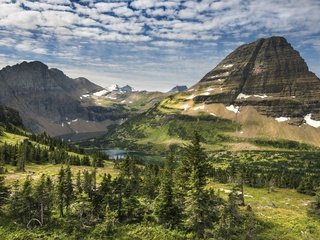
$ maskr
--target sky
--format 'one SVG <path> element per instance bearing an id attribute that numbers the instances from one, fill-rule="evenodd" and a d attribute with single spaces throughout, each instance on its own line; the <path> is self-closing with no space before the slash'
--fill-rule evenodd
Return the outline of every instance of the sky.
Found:
<path id="1" fill-rule="evenodd" d="M 52 68 L 59 68 L 71 77 L 84 77 L 104 87 L 114 84 L 124 85 L 128 84 L 139 90 L 150 90 L 167 91 L 177 84 L 191 86 L 200 80 L 206 73 L 212 69 L 227 55 L 242 44 L 254 41 L 259 38 L 274 36 L 284 36 L 303 57 L 311 70 L 320 77 L 320 0 L 176 0 L 65 0 L 0 0 L 0 68 L 24 61 L 40 60 Z"/>

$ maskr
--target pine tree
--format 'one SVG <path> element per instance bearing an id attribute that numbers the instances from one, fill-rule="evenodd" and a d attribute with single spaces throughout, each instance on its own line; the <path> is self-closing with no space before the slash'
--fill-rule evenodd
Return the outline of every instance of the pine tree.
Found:
<path id="1" fill-rule="evenodd" d="M 64 204 L 65 186 L 65 171 L 62 165 L 58 175 L 57 192 L 57 200 L 60 216 L 61 217 L 65 216 L 64 215 Z"/>
<path id="2" fill-rule="evenodd" d="M 65 191 L 65 205 L 68 213 L 69 210 L 69 207 L 71 204 L 73 197 L 73 192 L 72 175 L 71 170 L 69 165 L 68 165 L 65 171 L 65 185 L 64 183 Z"/>
<path id="3" fill-rule="evenodd" d="M 178 225 L 181 217 L 180 210 L 177 205 L 174 198 L 173 185 L 173 173 L 174 169 L 173 162 L 173 154 L 172 151 L 170 155 L 167 159 L 161 178 L 161 182 L 159 192 L 159 194 L 155 200 L 155 209 L 154 211 L 159 223 L 164 225 L 170 228 Z"/>
<path id="4" fill-rule="evenodd" d="M 81 174 L 80 169 L 77 174 L 76 183 L 76 187 L 77 193 L 80 193 L 81 194 L 83 190 L 82 188 L 81 179 Z"/>
<path id="5" fill-rule="evenodd" d="M 5 184 L 5 178 L 4 176 L 0 176 L 0 208 L 2 207 L 5 202 L 6 204 L 7 199 L 9 196 L 9 186 L 8 188 Z"/>
<path id="6" fill-rule="evenodd" d="M 28 176 L 24 182 L 22 187 L 20 190 L 18 181 L 14 184 L 12 194 L 10 198 L 9 204 L 10 214 L 13 218 L 20 220 L 23 223 L 27 223 L 31 218 L 33 214 L 33 208 L 34 204 L 33 191 L 32 183 L 30 177 Z"/>
<path id="7" fill-rule="evenodd" d="M 187 229 L 191 231 L 195 234 L 197 238 L 203 237 L 204 231 L 212 222 L 209 215 L 209 208 L 208 204 L 210 200 L 208 192 L 204 189 L 207 183 L 208 171 L 210 167 L 207 160 L 206 154 L 205 154 L 200 142 L 201 138 L 199 134 L 196 131 L 192 140 L 191 144 L 185 147 L 187 161 L 190 170 L 190 174 L 187 182 L 186 182 L 188 190 L 185 199 L 185 206 L 184 213 L 186 218 L 184 222 Z"/>
<path id="8" fill-rule="evenodd" d="M 41 225 L 44 225 L 46 221 L 47 222 L 48 222 L 51 216 L 52 207 L 53 203 L 53 187 L 52 182 L 50 178 L 44 175 L 42 175 L 39 181 L 35 187 L 35 199 L 37 206 L 37 215 Z"/>

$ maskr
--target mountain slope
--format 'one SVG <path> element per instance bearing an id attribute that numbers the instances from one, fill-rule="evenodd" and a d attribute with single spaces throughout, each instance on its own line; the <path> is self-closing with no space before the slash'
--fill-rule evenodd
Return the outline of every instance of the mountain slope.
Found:
<path id="1" fill-rule="evenodd" d="M 313 119 L 320 119 L 320 104 L 319 100 L 320 92 L 320 80 L 314 73 L 310 72 L 305 62 L 298 52 L 282 37 L 272 37 L 267 39 L 260 39 L 252 43 L 241 46 L 230 54 L 210 72 L 206 74 L 200 82 L 194 86 L 195 90 L 201 91 L 209 87 L 214 89 L 205 95 L 198 95 L 193 99 L 197 103 L 223 103 L 228 105 L 235 104 L 238 106 L 252 106 L 261 113 L 268 116 L 277 117 L 304 118 L 307 114 L 312 114 Z"/>
<path id="2" fill-rule="evenodd" d="M 229 120 L 239 125 L 233 132 L 228 131 L 224 133 L 220 131 L 221 136 L 229 136 L 223 145 L 236 150 L 249 149 L 257 149 L 254 138 L 268 138 L 273 140 L 284 139 L 320 146 L 320 123 L 319 119 L 320 103 L 320 80 L 315 74 L 309 71 L 307 65 L 296 50 L 282 37 L 272 37 L 265 39 L 260 39 L 254 42 L 239 47 L 218 64 L 213 70 L 208 73 L 196 84 L 186 91 L 176 94 L 165 99 L 157 106 L 154 116 L 155 120 L 159 114 L 169 116 L 186 115 L 194 117 L 194 130 L 197 125 L 197 117 L 209 115 L 215 118 Z M 153 139 L 149 132 L 145 131 L 140 136 L 146 135 L 145 139 Z M 112 136 L 106 136 L 112 138 L 125 129 L 120 127 Z M 160 122 L 155 128 L 162 126 Z M 141 138 L 137 142 L 144 142 Z M 211 122 L 212 126 L 217 123 Z M 148 118 L 142 116 L 142 119 Z M 206 135 L 207 131 L 202 133 Z"/>

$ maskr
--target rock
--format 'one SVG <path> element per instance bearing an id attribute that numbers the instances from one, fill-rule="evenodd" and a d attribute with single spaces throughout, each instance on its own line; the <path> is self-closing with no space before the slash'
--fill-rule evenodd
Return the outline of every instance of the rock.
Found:
<path id="1" fill-rule="evenodd" d="M 169 91 L 169 93 L 176 93 L 186 91 L 188 89 L 187 86 L 183 85 L 181 86 L 176 86 Z"/>
<path id="2" fill-rule="evenodd" d="M 205 96 L 203 95 L 193 98 L 196 103 L 223 103 L 227 105 L 248 106 L 253 106 L 264 115 L 275 117 L 280 117 L 280 116 L 300 119 L 310 113 L 314 119 L 320 119 L 320 80 L 314 73 L 310 72 L 306 63 L 297 51 L 282 37 L 273 37 L 265 39 L 260 39 L 252 43 L 246 44 L 239 47 L 229 55 L 211 71 L 204 76 L 200 82 L 193 87 L 195 89 L 204 89 L 209 87 L 219 89 Z"/>

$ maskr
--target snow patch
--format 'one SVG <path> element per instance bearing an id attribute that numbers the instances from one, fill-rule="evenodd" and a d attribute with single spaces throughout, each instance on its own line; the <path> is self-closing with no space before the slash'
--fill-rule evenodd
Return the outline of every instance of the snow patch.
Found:
<path id="1" fill-rule="evenodd" d="M 205 89 L 210 92 L 210 91 L 214 91 L 215 89 L 216 88 L 208 87 L 210 88 Z"/>
<path id="2" fill-rule="evenodd" d="M 296 98 L 296 96 L 291 96 L 291 98 Z"/>
<path id="3" fill-rule="evenodd" d="M 71 122 L 67 122 L 68 125 L 71 125 Z"/>
<path id="4" fill-rule="evenodd" d="M 134 102 L 130 101 L 129 101 L 130 104 Z"/>
<path id="5" fill-rule="evenodd" d="M 61 126 L 64 127 L 64 123 L 62 123 Z"/>
<path id="6" fill-rule="evenodd" d="M 77 122 L 78 120 L 79 119 L 76 119 L 72 120 L 72 122 Z"/>
<path id="7" fill-rule="evenodd" d="M 269 97 L 265 94 L 263 95 L 253 95 L 254 97 L 261 98 L 263 99 Z"/>
<path id="8" fill-rule="evenodd" d="M 319 128 L 320 126 L 320 121 L 318 121 L 311 119 L 312 114 L 311 113 L 307 115 L 304 117 L 304 119 L 308 125 L 309 125 L 315 128 Z"/>
<path id="9" fill-rule="evenodd" d="M 127 100 L 122 100 L 121 103 L 125 103 L 126 101 Z"/>
<path id="10" fill-rule="evenodd" d="M 231 106 L 227 106 L 226 109 L 235 113 L 238 113 L 239 111 L 239 106 L 229 105 Z"/>
<path id="11" fill-rule="evenodd" d="M 80 96 L 80 100 L 81 99 L 84 97 Z"/>
<path id="12" fill-rule="evenodd" d="M 82 95 L 82 97 L 86 98 L 90 96 L 89 94 L 86 94 Z"/>
<path id="13" fill-rule="evenodd" d="M 233 64 L 227 64 L 222 66 L 224 67 L 222 68 L 229 68 L 233 67 Z"/>
<path id="14" fill-rule="evenodd" d="M 230 75 L 230 72 L 227 71 L 216 75 L 214 75 L 207 78 L 208 79 L 213 79 L 222 77 L 226 77 Z M 220 80 L 222 79 L 217 79 Z"/>
<path id="15" fill-rule="evenodd" d="M 245 95 L 247 94 L 240 93 L 237 97 L 236 99 L 242 99 L 242 98 L 246 99 L 250 97 L 252 97 L 252 95 Z"/>
<path id="16" fill-rule="evenodd" d="M 211 114 L 210 115 L 215 116 L 217 115 L 213 113 L 209 113 Z"/>
<path id="17" fill-rule="evenodd" d="M 189 89 L 188 92 L 194 91 L 193 87 L 192 89 Z"/>
<path id="18" fill-rule="evenodd" d="M 119 90 L 119 86 L 116 84 L 114 84 L 110 86 L 106 89 L 110 92 Z"/>
<path id="19" fill-rule="evenodd" d="M 105 89 L 94 93 L 92 94 L 95 96 L 102 96 L 106 94 L 107 93 L 109 92 Z"/>
<path id="20" fill-rule="evenodd" d="M 279 117 L 274 119 L 279 122 L 284 122 L 290 120 L 290 117 Z"/>
<path id="21" fill-rule="evenodd" d="M 204 95 L 205 96 L 210 95 L 210 92 L 204 92 L 199 95 Z"/>

